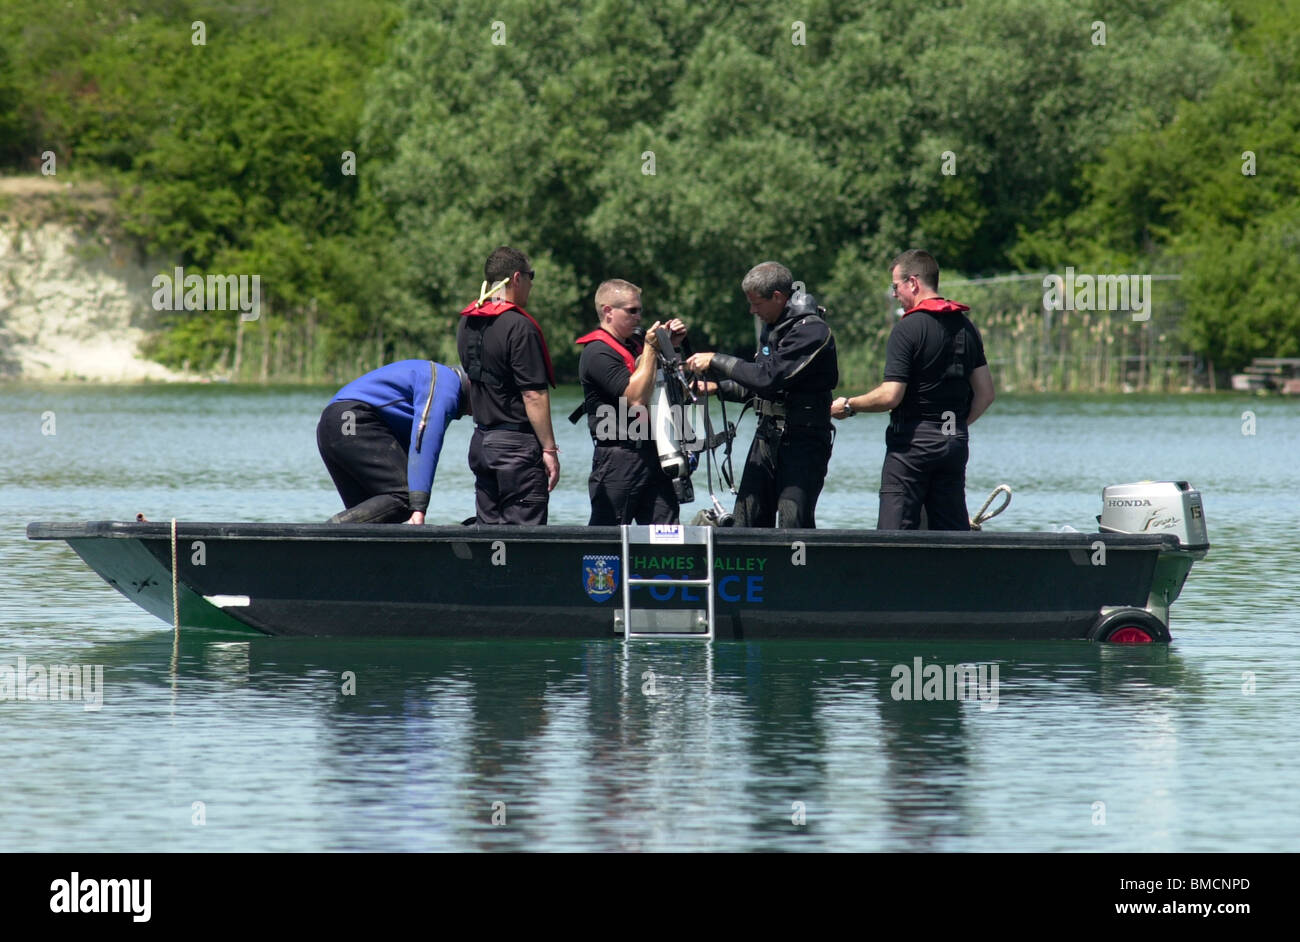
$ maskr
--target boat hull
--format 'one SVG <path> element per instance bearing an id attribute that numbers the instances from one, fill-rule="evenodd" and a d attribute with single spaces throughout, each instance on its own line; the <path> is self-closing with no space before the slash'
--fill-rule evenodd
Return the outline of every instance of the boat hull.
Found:
<path id="1" fill-rule="evenodd" d="M 285 636 L 463 638 L 610 638 L 621 630 L 623 571 L 619 528 L 563 527 L 521 528 L 179 523 L 175 543 L 180 626 Z M 1153 641 L 1168 641 L 1168 605 L 1178 594 L 1192 562 L 1174 536 L 1065 533 L 966 533 L 720 529 L 715 532 L 715 628 L 718 639 L 827 638 L 1087 639 L 1094 636 L 1102 617 L 1116 609 L 1146 610 L 1154 615 Z M 65 539 L 87 564 L 134 602 L 171 624 L 173 618 L 171 527 L 167 524 L 104 522 L 83 524 L 31 523 L 30 539 Z M 628 555 L 633 576 L 662 579 L 705 576 L 703 546 L 635 545 Z M 702 613 L 706 606 L 703 586 L 636 586 L 630 591 L 633 609 Z"/>

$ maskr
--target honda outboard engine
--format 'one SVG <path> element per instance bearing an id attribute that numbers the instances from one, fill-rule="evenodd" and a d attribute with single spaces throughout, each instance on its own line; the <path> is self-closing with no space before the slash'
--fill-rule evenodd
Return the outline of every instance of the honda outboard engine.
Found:
<path id="1" fill-rule="evenodd" d="M 1170 533 L 1177 537 L 1182 549 L 1196 559 L 1204 558 L 1209 548 L 1208 537 L 1200 493 L 1184 481 L 1172 482 L 1145 482 L 1108 486 L 1103 489 L 1103 510 L 1098 519 L 1100 531 L 1125 534 Z"/>

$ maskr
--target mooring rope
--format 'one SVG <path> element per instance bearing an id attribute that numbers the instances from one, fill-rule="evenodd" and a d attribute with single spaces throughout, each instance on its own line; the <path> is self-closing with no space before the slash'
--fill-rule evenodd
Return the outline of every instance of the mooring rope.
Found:
<path id="1" fill-rule="evenodd" d="M 1011 504 L 1012 490 L 1009 485 L 999 484 L 991 493 L 978 512 L 970 522 L 972 530 L 980 530 L 983 523 L 1002 513 Z M 985 514 L 990 505 L 999 493 L 1005 494 L 1005 501 L 990 513 Z"/>
<path id="2" fill-rule="evenodd" d="M 179 634 L 179 626 L 178 581 L 177 570 L 177 518 L 171 518 L 171 579 L 174 631 Z"/>

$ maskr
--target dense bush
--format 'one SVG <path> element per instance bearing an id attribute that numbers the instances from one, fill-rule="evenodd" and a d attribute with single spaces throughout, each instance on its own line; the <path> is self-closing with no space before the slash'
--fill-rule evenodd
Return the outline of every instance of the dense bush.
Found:
<path id="1" fill-rule="evenodd" d="M 901 248 L 928 246 L 946 270 L 974 274 L 1069 265 L 1183 272 L 1189 336 L 1201 352 L 1234 363 L 1248 354 L 1291 351 L 1300 325 L 1283 301 L 1296 265 L 1298 15 L 1282 0 L 1121 0 L 1094 14 L 1067 0 L 871 0 L 855 5 L 739 0 L 722 8 L 680 0 L 641 4 L 617 0 L 287 0 L 262 6 L 174 1 L 64 0 L 56 8 L 10 5 L 0 11 L 0 162 L 29 172 L 45 148 L 59 153 L 60 169 L 111 180 L 119 194 L 124 228 L 193 271 L 261 273 L 270 313 L 240 337 L 245 377 L 277 372 L 333 378 L 399 355 L 452 356 L 455 313 L 478 289 L 483 258 L 498 243 L 528 251 L 539 274 L 531 306 L 546 325 L 560 370 L 572 377 L 577 352 L 570 342 L 594 316 L 590 299 L 598 281 L 618 275 L 643 285 L 650 312 L 687 318 L 701 341 L 743 351 L 753 337 L 738 281 L 753 262 L 782 259 L 828 304 L 843 345 L 876 344 L 887 319 L 885 264 Z M 153 350 L 166 363 L 229 364 L 238 322 L 226 313 L 178 313 Z M 1241 152 L 1258 154 L 1258 175 L 1241 177 Z M 203 21 L 207 44 L 193 44 L 194 21 Z M 344 172 L 344 152 L 355 153 L 355 176 Z M 274 358 L 250 350 L 288 343 Z"/>

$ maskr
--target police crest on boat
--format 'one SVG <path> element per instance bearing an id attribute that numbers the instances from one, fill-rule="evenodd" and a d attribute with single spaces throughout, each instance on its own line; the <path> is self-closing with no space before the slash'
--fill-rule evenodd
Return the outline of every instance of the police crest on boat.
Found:
<path id="1" fill-rule="evenodd" d="M 620 557 L 616 555 L 585 555 L 583 559 L 583 584 L 586 594 L 595 601 L 603 602 L 612 597 L 617 590 L 620 564 Z"/>

